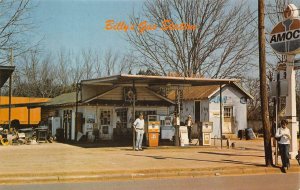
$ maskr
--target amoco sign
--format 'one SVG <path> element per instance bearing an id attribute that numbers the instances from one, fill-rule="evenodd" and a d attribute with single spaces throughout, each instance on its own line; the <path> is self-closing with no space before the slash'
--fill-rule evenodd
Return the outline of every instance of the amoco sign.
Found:
<path id="1" fill-rule="evenodd" d="M 295 54 L 300 53 L 300 23 L 299 12 L 297 8 L 294 4 L 291 4 L 285 9 L 284 14 L 285 20 L 277 24 L 273 29 L 271 33 L 270 45 L 275 51 L 281 54 L 288 54 L 292 55 Z"/>

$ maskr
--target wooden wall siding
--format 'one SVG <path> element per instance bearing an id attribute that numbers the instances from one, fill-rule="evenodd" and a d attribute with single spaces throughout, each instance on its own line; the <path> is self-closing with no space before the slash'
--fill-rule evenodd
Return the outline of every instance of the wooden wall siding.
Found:
<path id="1" fill-rule="evenodd" d="M 162 99 L 153 94 L 153 92 L 148 89 L 144 87 L 139 87 L 141 88 L 137 88 L 137 100 L 143 100 L 143 101 L 145 100 L 158 101 Z"/>
<path id="2" fill-rule="evenodd" d="M 82 92 L 81 90 L 82 96 L 82 101 L 85 101 L 98 95 L 111 89 L 113 87 L 111 86 L 101 86 L 101 87 L 94 85 L 96 86 L 91 86 L 83 85 L 82 88 Z"/>
<path id="3" fill-rule="evenodd" d="M 99 98 L 99 99 L 104 100 L 123 100 L 123 87 L 120 87 L 116 88 L 108 92 L 104 95 L 100 97 Z"/>
<path id="4" fill-rule="evenodd" d="M 43 121 L 47 121 L 48 119 L 48 117 L 57 116 L 58 116 L 58 110 L 59 108 L 56 109 L 52 108 L 41 108 L 41 120 Z"/>
<path id="5" fill-rule="evenodd" d="M 150 90 L 144 87 L 138 87 L 137 90 L 137 100 L 140 101 L 146 101 L 144 100 L 151 101 L 160 101 L 161 99 L 153 94 Z M 124 92 L 123 87 L 119 87 L 112 90 L 103 96 L 99 97 L 100 100 L 124 100 L 123 94 Z"/>

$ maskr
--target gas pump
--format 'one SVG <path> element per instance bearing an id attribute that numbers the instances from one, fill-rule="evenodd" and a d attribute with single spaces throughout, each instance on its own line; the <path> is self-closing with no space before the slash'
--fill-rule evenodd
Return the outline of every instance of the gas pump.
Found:
<path id="1" fill-rule="evenodd" d="M 157 115 L 148 115 L 148 120 L 147 131 L 148 143 L 149 147 L 157 147 L 158 145 L 159 140 L 160 124 L 159 116 Z"/>
<path id="2" fill-rule="evenodd" d="M 199 131 L 199 145 L 205 146 L 206 145 L 210 146 L 211 144 L 211 136 L 213 129 L 213 122 L 200 122 Z"/>
<path id="3" fill-rule="evenodd" d="M 161 139 L 167 139 L 172 140 L 175 133 L 175 129 L 172 125 L 172 120 L 171 116 L 160 116 L 160 121 L 161 129 L 160 133 L 161 131 Z"/>

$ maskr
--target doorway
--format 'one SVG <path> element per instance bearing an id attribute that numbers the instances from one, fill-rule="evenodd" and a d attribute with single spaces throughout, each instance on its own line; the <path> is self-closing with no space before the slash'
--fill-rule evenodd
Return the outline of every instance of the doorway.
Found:
<path id="1" fill-rule="evenodd" d="M 222 128 L 223 133 L 232 133 L 233 121 L 233 107 L 231 106 L 224 106 L 223 110 L 224 116 L 224 121 L 223 130 Z"/>
<path id="2" fill-rule="evenodd" d="M 200 122 L 200 118 L 201 120 L 200 115 L 200 101 L 195 101 L 195 113 L 194 117 L 195 119 L 195 123 Z"/>

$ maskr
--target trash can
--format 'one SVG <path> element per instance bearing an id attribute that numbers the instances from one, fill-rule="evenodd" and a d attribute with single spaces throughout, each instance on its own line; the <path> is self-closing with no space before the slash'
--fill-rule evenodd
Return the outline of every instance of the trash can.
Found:
<path id="1" fill-rule="evenodd" d="M 56 131 L 56 140 L 60 142 L 63 142 L 64 140 L 64 129 L 62 128 L 57 128 Z"/>
<path id="2" fill-rule="evenodd" d="M 238 133 L 238 137 L 241 141 L 244 137 L 245 139 L 245 130 L 239 130 Z"/>
<path id="3" fill-rule="evenodd" d="M 252 128 L 247 128 L 246 130 L 245 128 L 246 140 L 250 140 L 255 139 L 255 135 Z"/>

